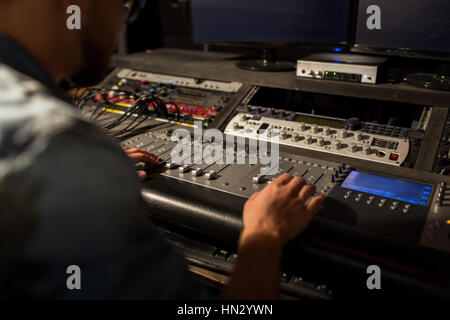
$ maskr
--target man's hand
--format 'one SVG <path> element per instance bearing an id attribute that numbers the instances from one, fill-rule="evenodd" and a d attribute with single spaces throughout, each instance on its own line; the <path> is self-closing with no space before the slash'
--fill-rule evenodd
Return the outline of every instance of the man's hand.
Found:
<path id="1" fill-rule="evenodd" d="M 142 162 L 149 165 L 154 166 L 159 166 L 160 162 L 157 160 L 158 156 L 147 151 L 135 148 L 133 148 L 123 147 L 124 152 L 126 153 L 128 157 L 135 161 L 137 163 Z M 144 170 L 140 170 L 137 172 L 141 180 L 145 180 L 147 178 L 147 174 Z"/>
<path id="2" fill-rule="evenodd" d="M 258 234 L 266 235 L 280 241 L 282 247 L 306 229 L 315 213 L 318 211 L 325 198 L 323 194 L 316 196 L 306 205 L 307 200 L 311 198 L 315 192 L 315 185 L 306 185 L 304 178 L 294 177 L 286 173 L 275 180 L 260 192 L 253 194 L 245 205 L 243 215 L 244 228 L 243 235 L 244 238 L 249 235 Z"/>
<path id="3" fill-rule="evenodd" d="M 273 299 L 279 297 L 280 268 L 283 246 L 302 232 L 309 224 L 313 216 L 319 209 L 325 198 L 322 194 L 312 198 L 316 188 L 311 185 L 306 185 L 304 179 L 285 174 L 270 184 L 260 192 L 254 194 L 245 204 L 243 215 L 244 228 L 239 241 L 238 258 L 231 280 L 230 284 L 225 293 L 227 297 L 238 299 Z"/>

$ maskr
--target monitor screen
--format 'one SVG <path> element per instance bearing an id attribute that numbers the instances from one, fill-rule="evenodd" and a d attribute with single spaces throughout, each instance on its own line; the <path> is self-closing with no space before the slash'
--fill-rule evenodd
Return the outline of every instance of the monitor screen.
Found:
<path id="1" fill-rule="evenodd" d="M 192 0 L 193 28 L 194 41 L 201 42 L 215 42 L 272 43 L 276 42 L 287 43 L 310 43 L 343 44 L 347 43 L 351 4 L 351 0 Z"/>
<path id="2" fill-rule="evenodd" d="M 352 171 L 341 185 L 341 187 L 352 190 L 362 192 L 387 198 L 406 202 L 408 203 L 426 206 L 431 195 L 432 187 L 428 185 L 411 182 L 387 177 L 364 173 L 357 171 Z"/>
<path id="3" fill-rule="evenodd" d="M 359 4 L 356 36 L 355 43 L 357 47 L 364 47 L 386 49 L 396 49 L 423 52 L 450 53 L 450 0 L 360 0 Z"/>

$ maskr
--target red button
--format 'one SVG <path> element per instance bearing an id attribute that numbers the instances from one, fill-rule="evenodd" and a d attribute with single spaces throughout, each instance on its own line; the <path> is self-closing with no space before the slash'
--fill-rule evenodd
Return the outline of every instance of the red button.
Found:
<path id="1" fill-rule="evenodd" d="M 397 154 L 391 154 L 390 156 L 390 160 L 397 161 L 399 157 L 399 155 Z"/>

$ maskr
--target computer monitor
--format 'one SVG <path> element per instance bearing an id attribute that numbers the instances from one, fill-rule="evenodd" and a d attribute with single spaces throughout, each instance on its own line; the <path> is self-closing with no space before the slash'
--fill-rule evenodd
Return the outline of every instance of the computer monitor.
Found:
<path id="1" fill-rule="evenodd" d="M 436 58 L 443 57 L 450 57 L 450 0 L 359 0 L 358 17 L 354 51 L 365 52 L 377 52 L 385 54 L 400 55 L 414 57 L 432 57 Z"/>
<path id="2" fill-rule="evenodd" d="M 233 43 L 239 45 L 273 48 L 281 44 L 347 44 L 349 37 L 349 24 L 352 0 L 192 0 L 193 36 L 195 42 L 204 43 Z M 262 60 L 266 60 L 266 66 L 270 65 L 268 51 L 266 50 Z M 263 67 L 264 63 L 260 61 L 259 67 Z"/>

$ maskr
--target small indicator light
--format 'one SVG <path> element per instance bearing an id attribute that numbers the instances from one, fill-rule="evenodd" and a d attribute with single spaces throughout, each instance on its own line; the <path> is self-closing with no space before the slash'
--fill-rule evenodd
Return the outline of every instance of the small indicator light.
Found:
<path id="1" fill-rule="evenodd" d="M 397 161 L 399 157 L 399 155 L 397 154 L 391 154 L 390 156 L 390 160 Z"/>

